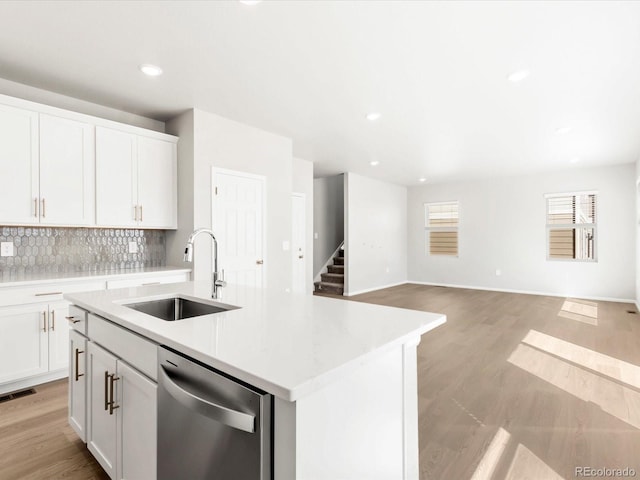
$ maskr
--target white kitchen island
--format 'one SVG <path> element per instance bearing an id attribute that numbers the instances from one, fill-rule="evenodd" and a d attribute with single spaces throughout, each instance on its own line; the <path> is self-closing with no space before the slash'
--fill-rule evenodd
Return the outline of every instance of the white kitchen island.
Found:
<path id="1" fill-rule="evenodd" d="M 397 479 L 419 479 L 416 349 L 422 335 L 447 321 L 443 315 L 308 295 L 230 286 L 225 288 L 218 302 L 239 307 L 225 312 L 168 322 L 134 310 L 123 304 L 175 296 L 211 301 L 210 283 L 189 282 L 98 292 L 77 293 L 64 296 L 78 307 L 107 321 L 95 320 L 96 324 L 123 327 L 132 338 L 143 337 L 154 345 L 163 345 L 274 395 L 273 471 L 276 480 Z M 156 358 L 140 359 L 142 373 L 156 381 Z M 127 349 L 115 342 L 113 350 L 121 356 L 126 356 Z M 92 317 L 88 315 L 88 338 L 92 337 Z M 70 383 L 77 371 L 82 366 L 72 365 Z M 131 354 L 142 355 L 143 349 L 130 348 Z"/>

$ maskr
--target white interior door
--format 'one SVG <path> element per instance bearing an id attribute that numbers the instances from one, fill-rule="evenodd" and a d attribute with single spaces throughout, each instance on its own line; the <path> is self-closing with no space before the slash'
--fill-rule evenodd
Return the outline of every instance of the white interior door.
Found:
<path id="1" fill-rule="evenodd" d="M 306 270 L 305 247 L 306 243 L 305 226 L 305 209 L 306 199 L 304 194 L 294 193 L 292 196 L 292 263 L 293 267 L 292 278 L 292 292 L 306 293 Z"/>
<path id="2" fill-rule="evenodd" d="M 256 175 L 222 169 L 213 168 L 212 175 L 212 228 L 218 241 L 218 257 L 219 269 L 224 269 L 227 282 L 235 284 L 254 286 L 260 288 L 265 285 L 265 242 L 264 219 L 266 182 L 265 177 Z"/>

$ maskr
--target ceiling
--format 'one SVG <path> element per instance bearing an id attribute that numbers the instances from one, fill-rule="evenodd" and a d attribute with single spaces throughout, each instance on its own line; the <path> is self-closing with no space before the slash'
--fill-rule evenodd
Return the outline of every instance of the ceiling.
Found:
<path id="1" fill-rule="evenodd" d="M 18 2 L 0 1 L 0 77 L 164 121 L 189 108 L 198 108 L 292 138 L 294 156 L 313 161 L 316 177 L 349 171 L 405 185 L 416 185 L 421 176 L 432 182 L 634 162 L 640 154 L 640 2 L 547 2 L 287 1 L 267 0 L 251 7 L 233 0 L 209 2 Z M 160 78 L 147 78 L 137 68 L 142 63 L 157 64 L 165 71 Z M 531 74 L 518 84 L 507 80 L 508 74 L 526 68 Z M 369 112 L 381 112 L 381 118 L 373 123 L 364 118 Z M 569 133 L 556 133 L 561 127 L 571 127 Z"/>

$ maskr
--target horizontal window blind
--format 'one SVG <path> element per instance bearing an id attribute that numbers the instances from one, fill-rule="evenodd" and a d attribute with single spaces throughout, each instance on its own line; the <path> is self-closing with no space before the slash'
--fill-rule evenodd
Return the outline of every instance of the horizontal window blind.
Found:
<path id="1" fill-rule="evenodd" d="M 552 259 L 595 260 L 595 238 L 596 226 L 597 194 L 593 193 L 555 195 L 547 198 L 548 257 Z"/>
<path id="2" fill-rule="evenodd" d="M 447 202 L 443 203 L 425 204 L 425 225 L 428 235 L 428 251 L 430 255 L 445 255 L 458 256 L 458 237 L 459 207 L 458 202 Z"/>

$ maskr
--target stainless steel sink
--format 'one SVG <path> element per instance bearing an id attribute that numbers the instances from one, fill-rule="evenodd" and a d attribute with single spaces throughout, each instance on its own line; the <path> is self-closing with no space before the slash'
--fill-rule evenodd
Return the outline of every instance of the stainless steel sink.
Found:
<path id="1" fill-rule="evenodd" d="M 166 321 L 174 321 L 178 320 L 223 312 L 239 308 L 231 305 L 206 303 L 180 297 L 171 297 L 169 298 L 125 304 L 124 306 Z"/>

